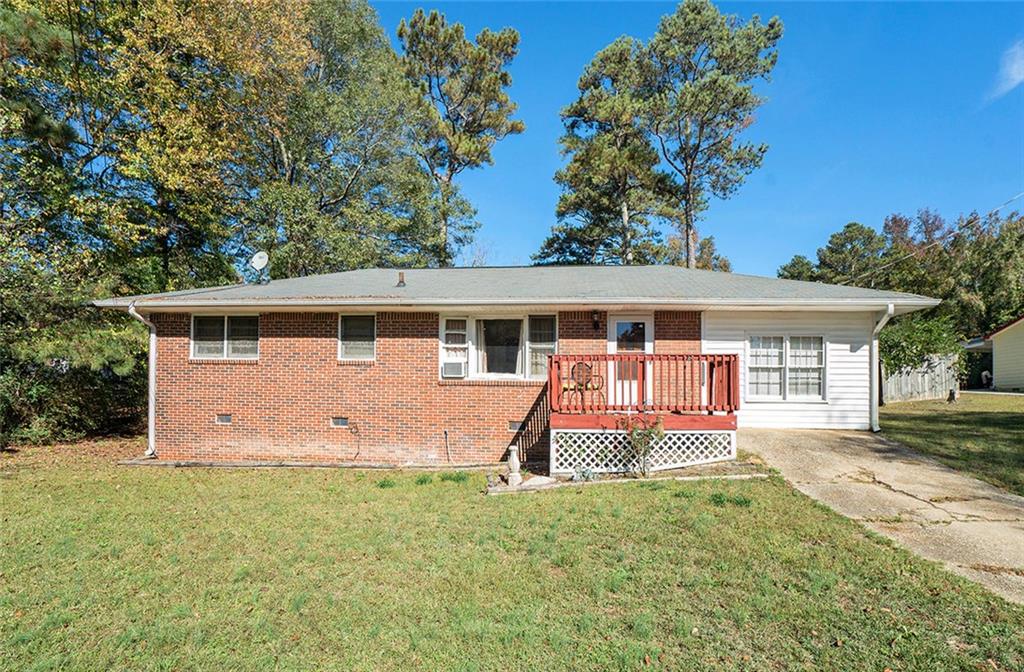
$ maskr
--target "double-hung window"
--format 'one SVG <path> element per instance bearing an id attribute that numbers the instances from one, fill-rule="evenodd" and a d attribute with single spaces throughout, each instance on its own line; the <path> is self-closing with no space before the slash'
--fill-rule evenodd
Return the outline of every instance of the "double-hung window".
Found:
<path id="1" fill-rule="evenodd" d="M 259 354 L 259 316 L 206 316 L 194 315 L 192 326 L 192 357 L 198 359 L 257 359 Z"/>
<path id="2" fill-rule="evenodd" d="M 825 374 L 825 342 L 823 336 L 791 335 L 775 335 L 750 335 L 748 343 L 747 378 L 747 395 L 753 400 L 821 400 L 825 398 L 826 381 Z"/>
<path id="3" fill-rule="evenodd" d="M 823 338 L 819 336 L 790 336 L 788 346 L 787 385 L 787 396 L 792 397 L 806 397 L 820 399 L 824 397 L 824 385 L 825 381 L 824 372 L 825 367 Z"/>
<path id="4" fill-rule="evenodd" d="M 555 354 L 557 337 L 556 332 L 556 320 L 554 316 L 529 316 L 529 323 L 528 354 L 529 378 L 542 379 L 546 378 L 548 370 L 548 356 Z"/>
<path id="5" fill-rule="evenodd" d="M 371 361 L 375 359 L 375 315 L 340 315 L 338 327 L 338 359 L 344 360 Z"/>
<path id="6" fill-rule="evenodd" d="M 468 327 L 468 318 L 443 318 L 442 327 L 441 374 L 443 378 L 464 378 L 468 373 L 469 354 Z"/>
<path id="7" fill-rule="evenodd" d="M 551 315 L 508 316 L 490 318 L 446 317 L 441 318 L 441 378 L 502 378 L 513 377 L 543 380 L 547 374 L 548 356 L 556 352 L 556 317 Z"/>

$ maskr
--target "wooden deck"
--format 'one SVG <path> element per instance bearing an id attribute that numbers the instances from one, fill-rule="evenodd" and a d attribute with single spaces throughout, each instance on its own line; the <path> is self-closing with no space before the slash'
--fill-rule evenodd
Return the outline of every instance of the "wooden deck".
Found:
<path id="1" fill-rule="evenodd" d="M 739 364 L 737 355 L 669 354 L 632 354 L 552 355 L 549 362 L 550 442 L 550 470 L 552 474 L 569 474 L 577 472 L 616 473 L 637 470 L 639 463 L 626 430 L 626 419 L 637 415 L 659 419 L 665 433 L 651 448 L 646 460 L 651 471 L 736 459 L 736 411 L 739 407 Z"/>
<path id="2" fill-rule="evenodd" d="M 624 414 L 659 415 L 666 430 L 736 430 L 736 411 L 739 407 L 739 364 L 737 355 L 605 354 L 601 355 L 552 355 L 549 364 L 549 393 L 552 429 L 618 429 Z"/>

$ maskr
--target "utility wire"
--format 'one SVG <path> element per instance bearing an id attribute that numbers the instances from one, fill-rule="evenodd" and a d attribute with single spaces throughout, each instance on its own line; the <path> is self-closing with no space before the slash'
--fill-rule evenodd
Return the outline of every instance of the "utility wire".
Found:
<path id="1" fill-rule="evenodd" d="M 943 242 L 952 236 L 962 233 L 967 227 L 975 225 L 984 218 L 996 213 L 1020 198 L 1024 197 L 1024 190 L 984 214 L 980 215 L 976 213 L 972 215 L 960 225 L 943 234 L 931 242 L 896 259 L 887 262 L 870 270 L 848 279 L 849 283 L 874 274 L 888 267 L 901 262 Z"/>

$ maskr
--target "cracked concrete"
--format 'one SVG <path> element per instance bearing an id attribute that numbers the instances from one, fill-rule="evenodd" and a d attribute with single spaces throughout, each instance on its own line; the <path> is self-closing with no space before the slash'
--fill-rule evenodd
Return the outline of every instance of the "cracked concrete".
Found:
<path id="1" fill-rule="evenodd" d="M 1024 499 L 946 467 L 895 442 L 868 432 L 811 430 L 746 430 L 739 431 L 739 446 L 762 457 L 800 491 L 893 540 L 921 556 L 942 563 L 951 570 L 981 584 L 1010 601 L 1024 604 Z"/>

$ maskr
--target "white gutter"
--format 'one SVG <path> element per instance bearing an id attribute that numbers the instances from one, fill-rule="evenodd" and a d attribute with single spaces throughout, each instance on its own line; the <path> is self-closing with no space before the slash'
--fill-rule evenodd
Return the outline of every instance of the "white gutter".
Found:
<path id="1" fill-rule="evenodd" d="M 870 427 L 873 432 L 880 432 L 879 415 L 879 392 L 881 383 L 879 373 L 879 335 L 882 329 L 888 322 L 894 314 L 895 310 L 894 304 L 890 303 L 877 320 L 873 329 L 869 360 L 870 372 Z"/>
<path id="2" fill-rule="evenodd" d="M 156 457 L 155 422 L 157 344 L 156 327 L 151 321 L 137 312 L 134 300 L 128 307 L 127 313 L 147 326 L 149 330 L 148 361 L 148 409 L 147 418 L 148 436 L 146 456 Z"/>

